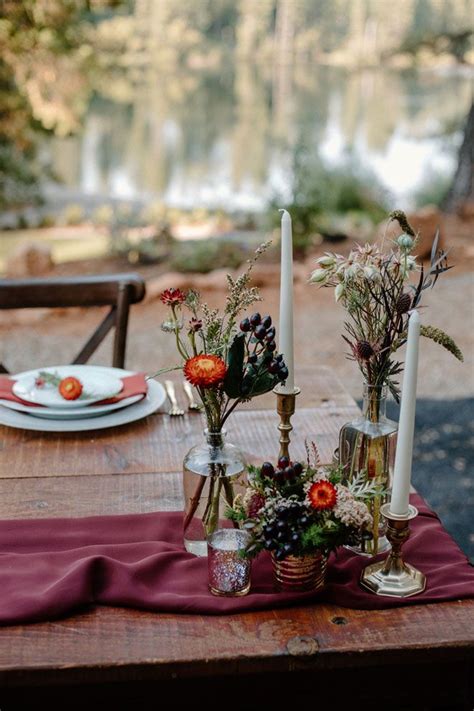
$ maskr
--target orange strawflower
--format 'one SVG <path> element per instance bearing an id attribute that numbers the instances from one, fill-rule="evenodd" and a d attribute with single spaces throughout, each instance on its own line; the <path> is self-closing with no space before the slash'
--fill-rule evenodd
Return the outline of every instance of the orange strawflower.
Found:
<path id="1" fill-rule="evenodd" d="M 59 392 L 62 397 L 67 400 L 74 400 L 80 397 L 82 393 L 83 387 L 81 382 L 77 378 L 70 376 L 61 380 L 58 387 Z"/>
<path id="2" fill-rule="evenodd" d="M 321 480 L 312 484 L 308 492 L 308 498 L 313 509 L 318 510 L 327 510 L 332 508 L 335 506 L 337 499 L 337 491 L 334 485 L 325 480 Z"/>
<path id="3" fill-rule="evenodd" d="M 192 357 L 185 362 L 183 369 L 184 375 L 189 382 L 197 387 L 208 388 L 215 387 L 221 383 L 226 375 L 227 369 L 225 362 L 216 355 L 203 354 Z"/>

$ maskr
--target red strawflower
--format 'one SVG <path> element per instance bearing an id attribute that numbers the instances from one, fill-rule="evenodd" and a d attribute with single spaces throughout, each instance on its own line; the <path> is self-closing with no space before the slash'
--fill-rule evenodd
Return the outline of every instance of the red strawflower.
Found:
<path id="1" fill-rule="evenodd" d="M 265 504 L 265 498 L 262 493 L 257 492 L 253 492 L 247 504 L 247 513 L 249 518 L 255 518 L 258 514 Z"/>
<path id="2" fill-rule="evenodd" d="M 224 361 L 216 355 L 201 354 L 188 359 L 185 363 L 183 369 L 184 375 L 189 382 L 195 386 L 205 388 L 212 388 L 222 383 L 227 371 L 227 367 Z"/>
<path id="3" fill-rule="evenodd" d="M 308 492 L 308 496 L 312 508 L 316 510 L 327 510 L 332 508 L 335 506 L 337 499 L 337 491 L 334 485 L 325 480 L 321 480 L 312 484 Z"/>
<path id="4" fill-rule="evenodd" d="M 177 306 L 183 303 L 186 299 L 186 294 L 179 289 L 172 288 L 168 288 L 162 293 L 160 297 L 161 301 L 166 305 L 171 306 Z"/>

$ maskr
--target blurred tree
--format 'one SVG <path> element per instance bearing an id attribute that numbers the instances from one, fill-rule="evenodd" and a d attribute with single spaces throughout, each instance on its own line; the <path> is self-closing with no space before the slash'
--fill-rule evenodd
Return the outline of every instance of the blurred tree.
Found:
<path id="1" fill-rule="evenodd" d="M 32 119 L 27 102 L 16 90 L 7 67 L 4 62 L 0 61 L 0 208 L 37 200 L 38 196 L 36 185 L 38 173 L 31 164 L 35 145 Z"/>
<path id="2" fill-rule="evenodd" d="M 297 0 L 277 0 L 275 24 L 275 61 L 281 64 L 292 64 L 294 57 L 294 49 L 296 25 L 296 17 L 301 5 Z"/>
<path id="3" fill-rule="evenodd" d="M 412 33 L 415 37 L 419 37 L 432 30 L 435 24 L 435 16 L 434 9 L 430 0 L 415 0 L 415 3 L 413 12 L 412 27 L 411 29 Z"/>
<path id="4" fill-rule="evenodd" d="M 182 0 L 178 3 L 174 0 L 136 0 L 134 10 L 135 25 L 131 29 L 131 41 L 136 30 L 142 39 L 139 49 L 146 53 L 145 62 L 155 64 L 172 63 L 181 63 L 189 54 L 197 49 L 204 55 L 215 45 L 233 49 L 235 38 L 234 29 L 237 23 L 238 11 L 236 3 L 231 0 Z"/>
<path id="5" fill-rule="evenodd" d="M 250 58 L 255 59 L 261 51 L 265 41 L 266 37 L 273 34 L 273 17 L 275 0 L 260 0 L 256 4 L 255 0 L 240 0 L 238 7 L 238 15 L 236 31 L 236 49 L 237 57 L 249 59 Z"/>
<path id="6" fill-rule="evenodd" d="M 1 0 L 0 5 L 0 90 L 1 94 L 0 127 L 0 204 L 17 204 L 30 200 L 39 169 L 35 161 L 38 130 L 48 130 L 64 136 L 80 127 L 80 118 L 87 104 L 89 89 L 84 72 L 91 59 L 91 52 L 87 42 L 87 34 L 90 24 L 105 8 L 118 6 L 118 0 Z"/>
<path id="7" fill-rule="evenodd" d="M 444 210 L 453 211 L 464 202 L 474 202 L 474 181 L 473 177 L 474 165 L 474 101 L 470 108 L 463 132 L 463 139 L 459 150 L 458 157 L 457 166 L 452 183 L 443 202 Z"/>
<path id="8" fill-rule="evenodd" d="M 33 158 L 39 130 L 64 135 L 79 131 L 93 91 L 92 82 L 124 103 L 133 101 L 136 84 L 142 82 L 164 97 L 152 105 L 166 117 L 170 100 L 182 107 L 187 94 L 201 89 L 206 69 L 220 70 L 229 58 L 231 77 L 238 75 L 234 88 L 240 113 L 236 144 L 240 145 L 250 126 L 245 107 L 250 106 L 254 88 L 245 71 L 235 71 L 233 62 L 246 61 L 259 65 L 259 72 L 271 80 L 271 100 L 268 93 L 256 111 L 258 118 L 266 113 L 265 101 L 272 101 L 275 134 L 289 145 L 297 139 L 291 135 L 291 113 L 296 83 L 304 84 L 305 63 L 317 61 L 374 67 L 400 53 L 427 61 L 437 54 L 454 56 L 459 62 L 470 61 L 471 46 L 472 0 L 397 0 L 396 4 L 381 0 L 202 0 L 0 0 L 0 90 L 2 102 L 0 123 L 0 200 L 12 202 L 12 186 L 23 184 L 26 196 L 30 194 L 38 169 Z M 377 123 L 371 127 L 370 145 L 382 147 L 390 131 L 398 106 L 386 113 L 377 82 L 365 77 L 354 82 L 347 95 L 349 114 L 346 121 L 353 133 L 357 125 L 356 106 L 366 98 L 372 113 L 377 109 Z M 136 118 L 136 136 L 148 130 L 146 89 L 143 94 L 142 115 Z M 311 111 L 326 113 L 326 107 L 317 106 Z M 207 120 L 207 141 L 213 124 Z M 96 68 L 104 69 L 101 80 Z M 165 164 L 159 170 L 166 175 Z"/>
<path id="9" fill-rule="evenodd" d="M 350 9 L 349 44 L 357 61 L 361 60 L 364 53 L 364 41 L 367 19 L 367 5 L 366 0 L 353 0 Z"/>
<path id="10" fill-rule="evenodd" d="M 236 119 L 232 142 L 233 158 L 232 162 L 233 168 L 232 180 L 234 189 L 241 190 L 246 180 L 254 181 L 257 185 L 263 182 L 266 175 L 268 163 L 268 139 L 266 132 L 270 123 L 269 118 L 269 104 L 260 73 L 248 62 L 237 63 L 234 87 L 236 106 Z"/>

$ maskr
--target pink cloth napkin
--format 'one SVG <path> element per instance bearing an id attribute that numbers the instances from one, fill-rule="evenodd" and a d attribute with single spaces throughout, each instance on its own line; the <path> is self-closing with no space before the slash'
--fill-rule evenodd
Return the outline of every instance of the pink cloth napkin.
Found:
<path id="1" fill-rule="evenodd" d="M 403 605 L 430 603 L 474 597 L 474 570 L 465 556 L 443 528 L 439 520 L 419 496 L 411 498 L 421 514 L 412 522 L 412 535 L 404 547 L 405 559 L 427 575 L 427 587 L 424 593 L 404 600 L 377 596 L 362 589 L 357 581 L 368 560 L 341 548 L 330 559 L 326 587 L 321 593 L 276 593 L 273 588 L 271 564 L 268 554 L 262 553 L 252 565 L 252 585 L 250 594 L 240 598 L 221 598 L 213 596 L 208 590 L 207 560 L 187 553 L 182 546 L 182 512 L 174 512 L 65 519 L 0 520 L 0 624 L 4 625 L 53 619 L 70 614 L 86 605 L 97 604 L 131 607 L 160 612 L 208 614 L 224 614 L 324 601 L 351 608 L 364 609 L 380 609 Z"/>
<path id="2" fill-rule="evenodd" d="M 147 385 L 144 373 L 137 373 L 130 376 L 126 376 L 122 378 L 123 388 L 119 394 L 112 398 L 93 403 L 94 406 L 106 404 L 111 404 L 139 394 L 145 396 L 147 392 Z M 8 376 L 0 376 L 0 399 L 8 400 L 33 407 L 45 407 L 42 405 L 38 405 L 34 403 L 28 402 L 20 398 L 13 394 L 12 389 L 14 383 L 14 379 Z M 78 407 L 82 404 L 79 400 Z"/>

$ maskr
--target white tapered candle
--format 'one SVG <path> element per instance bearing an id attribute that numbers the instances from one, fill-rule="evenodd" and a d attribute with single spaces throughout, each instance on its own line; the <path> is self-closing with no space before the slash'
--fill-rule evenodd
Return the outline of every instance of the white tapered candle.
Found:
<path id="1" fill-rule="evenodd" d="M 291 395 L 294 391 L 294 342 L 293 319 L 293 255 L 292 224 L 290 214 L 285 210 L 281 210 L 282 214 L 281 223 L 281 265 L 280 298 L 279 345 L 279 352 L 283 354 L 284 361 L 288 369 L 288 377 L 284 385 L 279 385 L 279 392 Z"/>
<path id="2" fill-rule="evenodd" d="M 414 311 L 411 315 L 409 321 L 402 396 L 401 402 L 392 494 L 390 505 L 390 512 L 402 516 L 408 513 L 411 476 L 415 417 L 420 325 L 420 318 L 418 312 Z"/>

